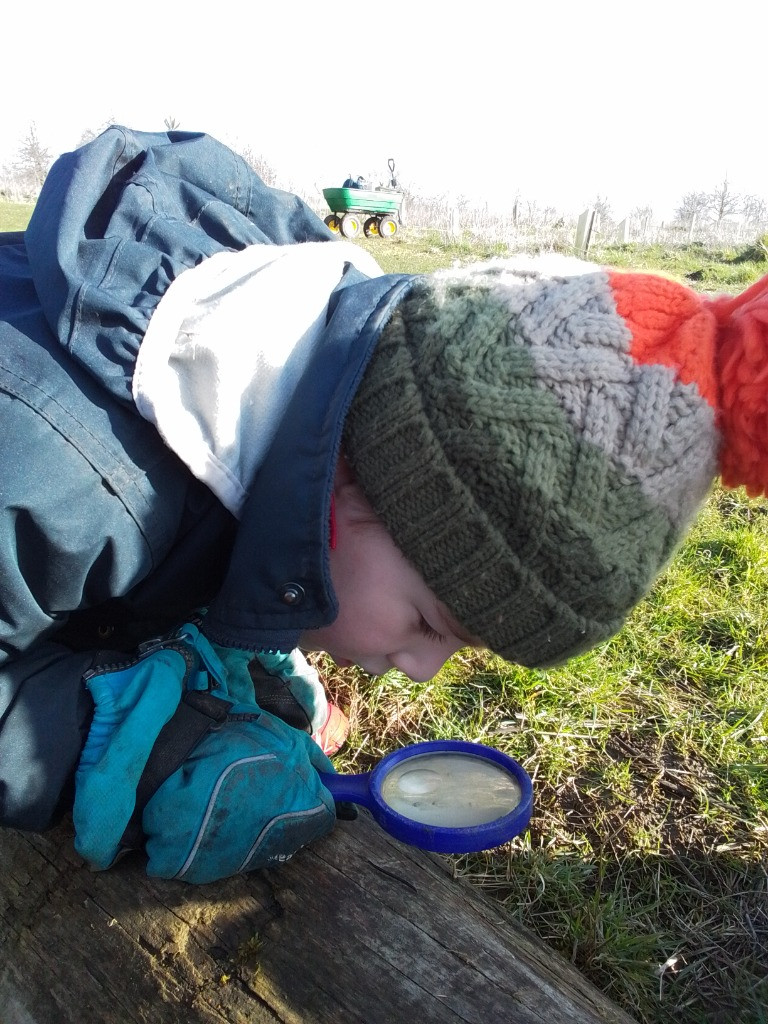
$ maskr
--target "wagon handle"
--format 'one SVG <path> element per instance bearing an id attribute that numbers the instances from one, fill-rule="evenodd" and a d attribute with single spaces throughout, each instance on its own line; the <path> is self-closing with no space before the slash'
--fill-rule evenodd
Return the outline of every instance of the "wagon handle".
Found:
<path id="1" fill-rule="evenodd" d="M 394 189 L 398 188 L 398 184 L 395 175 L 395 162 L 393 158 L 389 158 L 388 162 L 388 166 L 390 173 L 389 189 Z"/>

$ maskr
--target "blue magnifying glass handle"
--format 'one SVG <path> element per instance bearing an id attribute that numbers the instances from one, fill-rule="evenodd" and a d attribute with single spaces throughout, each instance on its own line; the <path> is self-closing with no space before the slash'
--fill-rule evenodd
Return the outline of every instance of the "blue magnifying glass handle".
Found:
<path id="1" fill-rule="evenodd" d="M 320 773 L 321 780 L 337 802 L 352 802 L 367 808 L 381 827 L 400 840 L 423 849 L 443 853 L 467 853 L 499 846 L 527 828 L 531 816 L 533 796 L 531 778 L 516 761 L 498 750 L 481 744 L 448 740 L 414 744 L 386 756 L 371 772 L 351 775 Z"/>
<path id="2" fill-rule="evenodd" d="M 321 781 L 331 793 L 336 802 L 351 802 L 365 807 L 373 812 L 375 805 L 370 789 L 371 772 L 359 774 L 343 774 L 319 772 Z"/>

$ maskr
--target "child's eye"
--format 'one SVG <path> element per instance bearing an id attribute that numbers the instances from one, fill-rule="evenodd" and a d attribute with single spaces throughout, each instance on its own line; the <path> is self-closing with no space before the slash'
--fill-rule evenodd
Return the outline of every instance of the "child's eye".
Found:
<path id="1" fill-rule="evenodd" d="M 441 643 L 445 641 L 446 637 L 429 624 L 425 618 L 421 615 L 419 627 L 422 634 L 434 642 Z"/>

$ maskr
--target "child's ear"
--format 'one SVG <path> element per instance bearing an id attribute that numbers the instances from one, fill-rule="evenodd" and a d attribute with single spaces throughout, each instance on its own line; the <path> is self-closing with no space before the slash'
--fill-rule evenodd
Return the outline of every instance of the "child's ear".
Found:
<path id="1" fill-rule="evenodd" d="M 334 510 L 334 524 L 377 525 L 383 528 L 383 524 L 376 514 L 362 490 L 352 469 L 343 454 L 341 454 L 335 471 L 333 500 Z"/>

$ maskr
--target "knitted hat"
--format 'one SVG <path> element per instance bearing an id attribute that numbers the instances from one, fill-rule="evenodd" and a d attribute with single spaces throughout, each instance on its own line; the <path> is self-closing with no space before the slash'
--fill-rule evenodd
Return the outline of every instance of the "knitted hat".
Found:
<path id="1" fill-rule="evenodd" d="M 768 277 L 737 298 L 707 299 L 668 279 L 644 274 L 612 272 L 581 263 L 575 275 L 492 264 L 416 279 L 382 333 L 345 425 L 344 449 L 365 494 L 402 551 L 461 624 L 504 658 L 529 666 L 555 664 L 613 635 L 670 557 L 719 472 L 728 486 L 745 485 L 752 496 L 768 491 Z"/>

